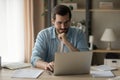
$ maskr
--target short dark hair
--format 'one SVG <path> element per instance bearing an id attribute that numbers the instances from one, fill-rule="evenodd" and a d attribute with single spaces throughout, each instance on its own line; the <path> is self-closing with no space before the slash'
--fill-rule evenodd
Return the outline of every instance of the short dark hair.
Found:
<path id="1" fill-rule="evenodd" d="M 56 14 L 63 16 L 67 14 L 69 14 L 69 19 L 71 20 L 72 15 L 71 12 L 70 8 L 64 5 L 59 5 L 55 6 L 55 7 L 52 12 L 52 17 L 55 21 L 56 17 Z"/>

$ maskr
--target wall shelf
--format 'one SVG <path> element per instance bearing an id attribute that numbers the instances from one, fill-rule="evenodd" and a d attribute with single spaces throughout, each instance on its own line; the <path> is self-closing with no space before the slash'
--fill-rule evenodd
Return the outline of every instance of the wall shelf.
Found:
<path id="1" fill-rule="evenodd" d="M 120 10 L 118 9 L 90 9 L 91 12 L 120 12 Z"/>
<path id="2" fill-rule="evenodd" d="M 109 50 L 101 49 L 97 49 L 99 50 L 94 50 L 91 52 L 96 53 L 120 53 L 120 50 L 116 49 L 117 50 L 113 49 L 115 50 Z"/>
<path id="3" fill-rule="evenodd" d="M 73 10 L 71 11 L 78 12 L 76 11 L 81 12 L 86 12 L 86 10 L 84 9 L 75 9 L 77 10 Z"/>
<path id="4" fill-rule="evenodd" d="M 120 12 L 120 10 L 118 9 L 112 10 L 114 9 L 110 10 L 112 9 L 90 9 L 90 12 Z M 78 9 L 74 10 L 71 11 L 75 12 L 86 12 L 86 10 L 84 9 Z"/>

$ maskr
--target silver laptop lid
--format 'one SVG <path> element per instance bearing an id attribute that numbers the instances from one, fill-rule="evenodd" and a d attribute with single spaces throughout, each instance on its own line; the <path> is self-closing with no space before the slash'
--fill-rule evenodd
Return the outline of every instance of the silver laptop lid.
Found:
<path id="1" fill-rule="evenodd" d="M 91 62 L 92 58 L 92 52 L 86 51 L 88 52 L 85 51 L 83 52 L 76 52 L 62 53 L 56 53 L 55 56 L 55 60 L 54 71 L 54 75 L 59 75 L 74 74 L 83 74 L 91 72 L 90 71 Z"/>

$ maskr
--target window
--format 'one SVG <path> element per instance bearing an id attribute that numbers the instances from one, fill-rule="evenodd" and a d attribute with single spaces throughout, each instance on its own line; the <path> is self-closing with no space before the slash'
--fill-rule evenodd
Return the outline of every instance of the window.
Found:
<path id="1" fill-rule="evenodd" d="M 2 62 L 19 62 L 24 61 L 24 0 L 0 0 L 0 55 L 2 58 Z"/>

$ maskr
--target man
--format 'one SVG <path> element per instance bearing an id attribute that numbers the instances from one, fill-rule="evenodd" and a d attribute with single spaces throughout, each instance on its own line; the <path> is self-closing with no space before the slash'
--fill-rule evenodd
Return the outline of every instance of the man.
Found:
<path id="1" fill-rule="evenodd" d="M 54 8 L 52 16 L 52 22 L 53 26 L 40 31 L 37 37 L 35 45 L 32 52 L 31 62 L 34 67 L 41 68 L 47 70 L 54 71 L 54 55 L 56 51 L 57 53 L 58 48 L 60 43 L 63 43 L 63 49 L 65 52 L 74 51 L 84 51 L 88 50 L 88 47 L 86 39 L 84 33 L 79 29 L 70 27 L 71 21 L 71 17 L 72 17 L 70 9 L 66 6 L 62 5 L 58 5 Z"/>

